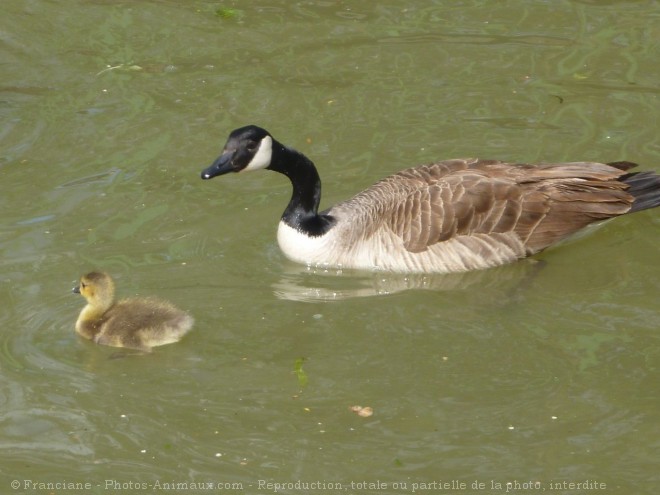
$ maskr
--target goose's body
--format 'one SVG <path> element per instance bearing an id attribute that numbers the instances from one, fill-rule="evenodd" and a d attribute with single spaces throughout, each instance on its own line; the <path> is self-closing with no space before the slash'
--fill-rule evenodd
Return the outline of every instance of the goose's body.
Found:
<path id="1" fill-rule="evenodd" d="M 194 322 L 192 317 L 166 301 L 154 298 L 131 298 L 114 302 L 114 282 L 108 274 L 100 272 L 92 272 L 81 277 L 80 284 L 72 290 L 86 297 L 87 304 L 81 312 L 75 326 L 76 332 L 83 337 L 99 344 L 134 349 L 149 352 L 152 347 L 178 342 L 191 328 Z"/>
<path id="2" fill-rule="evenodd" d="M 408 169 L 383 179 L 352 198 L 319 213 L 320 181 L 313 163 L 302 154 L 275 141 L 268 132 L 253 125 L 232 131 L 221 156 L 201 174 L 205 180 L 226 173 L 266 168 L 286 175 L 292 182 L 293 194 L 279 224 L 278 243 L 286 256 L 297 262 L 320 266 L 384 270 L 400 272 L 444 273 L 480 269 L 500 265 L 535 254 L 568 237 L 592 223 L 660 205 L 660 176 L 652 172 L 628 173 L 635 164 L 624 162 L 608 164 L 589 162 L 531 165 L 512 164 L 491 160 L 465 159 L 450 160 Z"/>

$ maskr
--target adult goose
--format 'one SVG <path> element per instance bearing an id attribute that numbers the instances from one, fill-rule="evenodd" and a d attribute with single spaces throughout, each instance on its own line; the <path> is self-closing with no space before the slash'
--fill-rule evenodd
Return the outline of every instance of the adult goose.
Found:
<path id="1" fill-rule="evenodd" d="M 321 183 L 315 165 L 303 154 L 278 142 L 264 129 L 251 125 L 232 131 L 221 154 L 201 175 L 203 180 L 229 173 L 268 169 L 284 174 L 292 183 L 293 193 L 280 221 L 277 236 L 280 247 L 287 257 L 297 262 L 321 266 L 424 273 L 459 272 L 497 266 L 537 253 L 577 232 L 589 224 L 660 205 L 660 176 L 653 172 L 627 172 L 637 164 L 626 162 L 601 163 L 579 162 L 530 165 L 478 159 L 454 159 L 408 169 L 385 178 L 353 197 L 319 213 Z"/>

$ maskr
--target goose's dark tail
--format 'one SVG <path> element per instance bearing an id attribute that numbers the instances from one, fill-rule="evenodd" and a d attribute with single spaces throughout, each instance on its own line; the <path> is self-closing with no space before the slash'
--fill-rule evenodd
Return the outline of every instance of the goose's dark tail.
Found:
<path id="1" fill-rule="evenodd" d="M 654 172 L 647 171 L 643 172 L 636 172 L 624 174 L 617 179 L 629 186 L 627 192 L 631 194 L 635 199 L 629 212 L 630 213 L 660 206 L 660 175 Z M 613 162 L 608 164 L 625 171 L 638 165 L 631 162 Z"/>

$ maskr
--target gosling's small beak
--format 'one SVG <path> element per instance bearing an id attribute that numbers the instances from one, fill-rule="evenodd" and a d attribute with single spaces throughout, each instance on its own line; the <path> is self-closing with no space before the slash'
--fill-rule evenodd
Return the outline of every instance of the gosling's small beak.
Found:
<path id="1" fill-rule="evenodd" d="M 80 286 L 74 286 L 76 287 L 72 288 L 72 293 L 80 294 Z"/>
<path id="2" fill-rule="evenodd" d="M 232 151 L 226 151 L 215 160 L 212 165 L 202 171 L 201 176 L 202 180 L 207 180 L 217 176 L 223 175 L 235 171 L 232 161 L 234 154 Z"/>

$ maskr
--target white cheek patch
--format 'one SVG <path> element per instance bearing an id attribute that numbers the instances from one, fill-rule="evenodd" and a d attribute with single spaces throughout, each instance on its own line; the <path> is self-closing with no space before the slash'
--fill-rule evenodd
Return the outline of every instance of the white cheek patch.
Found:
<path id="1" fill-rule="evenodd" d="M 269 136 L 265 136 L 261 141 L 257 152 L 247 166 L 242 169 L 242 171 L 250 171 L 262 169 L 267 167 L 270 165 L 272 156 L 272 138 Z"/>

